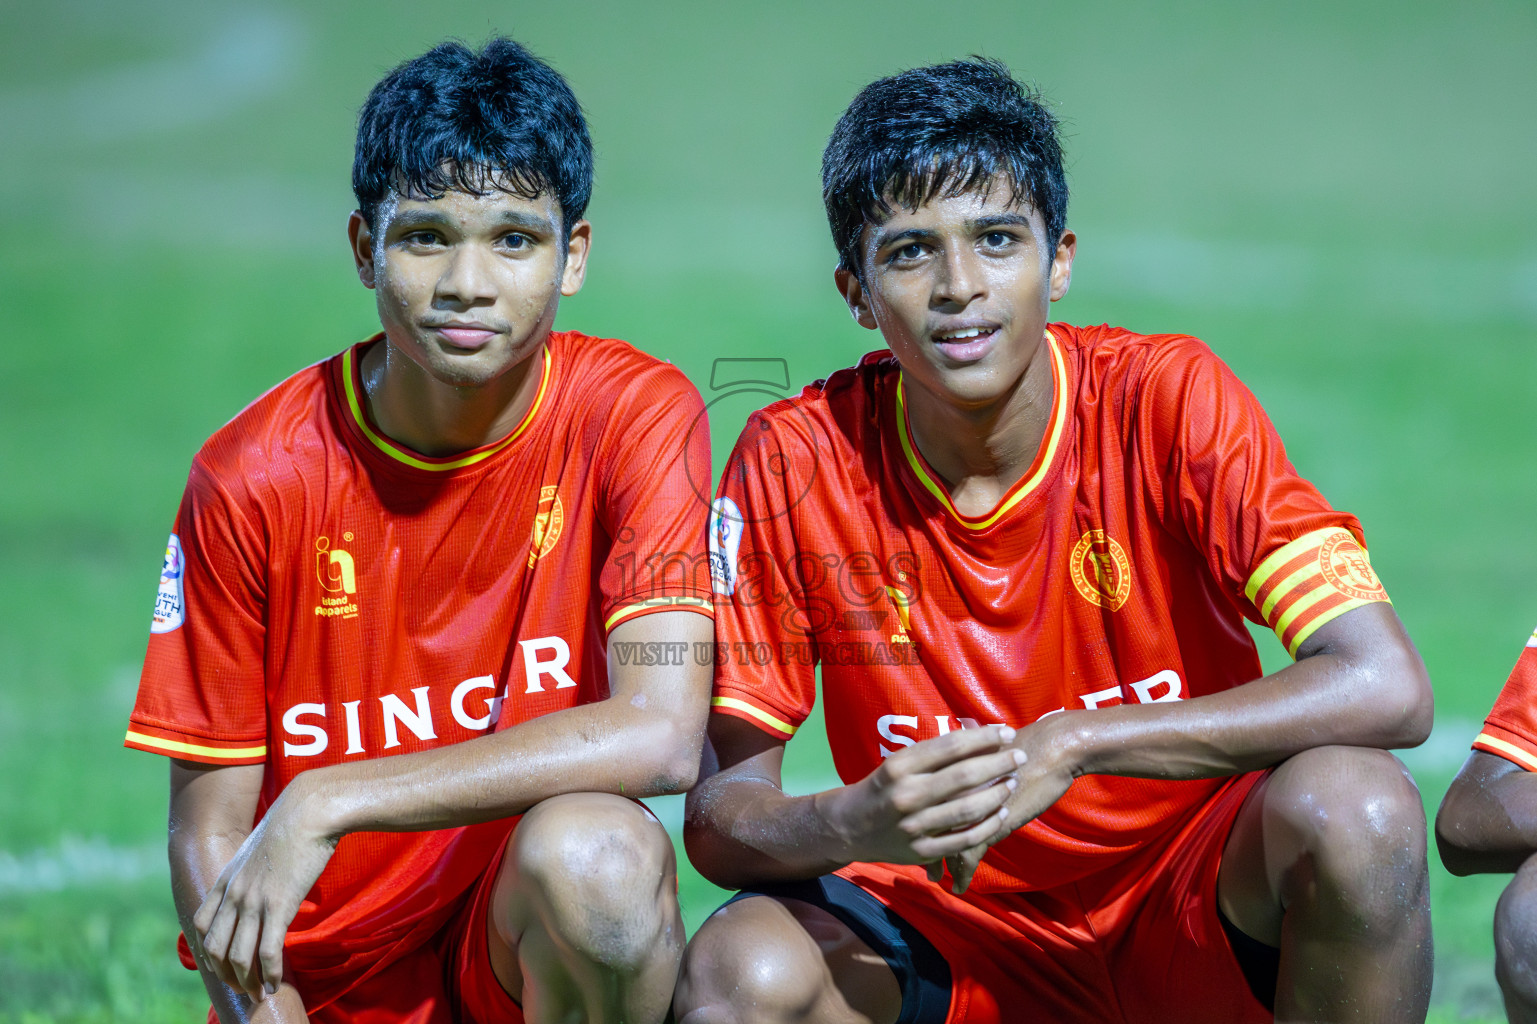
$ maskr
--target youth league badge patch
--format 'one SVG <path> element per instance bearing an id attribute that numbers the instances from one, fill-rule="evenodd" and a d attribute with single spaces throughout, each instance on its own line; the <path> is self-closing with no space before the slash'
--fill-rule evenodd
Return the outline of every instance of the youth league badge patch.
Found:
<path id="1" fill-rule="evenodd" d="M 184 620 L 184 593 L 185 559 L 179 539 L 173 532 L 169 538 L 165 551 L 151 628 L 151 632 L 156 634 L 170 632 L 180 627 Z"/>
<path id="2" fill-rule="evenodd" d="M 713 592 L 728 597 L 734 594 L 737 573 L 738 553 L 743 531 L 743 520 L 738 506 L 728 497 L 719 497 L 712 502 L 709 538 L 709 558 Z"/>

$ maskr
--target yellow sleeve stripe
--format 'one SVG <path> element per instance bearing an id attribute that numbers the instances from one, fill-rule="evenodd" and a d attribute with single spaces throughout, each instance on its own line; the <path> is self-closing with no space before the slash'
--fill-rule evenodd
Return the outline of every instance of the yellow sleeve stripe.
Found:
<path id="1" fill-rule="evenodd" d="M 610 631 L 621 621 L 641 613 L 669 609 L 685 610 L 703 614 L 713 619 L 714 609 L 712 600 L 687 596 L 665 596 L 648 599 L 619 608 L 605 621 L 605 629 Z"/>
<path id="2" fill-rule="evenodd" d="M 788 737 L 794 734 L 797 727 L 792 725 L 752 704 L 736 698 L 724 696 L 717 696 L 712 699 L 712 706 L 716 707 L 729 708 L 743 712 L 760 721 Z"/>
<path id="3" fill-rule="evenodd" d="M 265 745 L 236 748 L 213 747 L 182 742 L 143 734 L 130 730 L 126 734 L 124 741 L 172 753 L 230 759 L 241 759 L 266 756 L 267 749 Z"/>
<path id="4" fill-rule="evenodd" d="M 1286 630 L 1278 626 L 1276 630 L 1277 635 L 1282 638 L 1290 655 L 1295 659 L 1299 648 L 1304 641 L 1324 625 L 1345 613 L 1359 607 L 1376 602 L 1359 599 L 1349 599 L 1336 606 L 1321 612 L 1314 618 L 1301 626 L 1292 637 L 1286 638 Z M 1328 596 L 1332 591 L 1322 590 Z"/>
<path id="5" fill-rule="evenodd" d="M 1524 749 L 1510 742 L 1486 733 L 1479 733 L 1474 742 L 1475 747 L 1483 746 L 1489 748 L 1488 752 L 1496 753 L 1529 770 L 1537 770 L 1537 758 Z"/>
<path id="6" fill-rule="evenodd" d="M 1262 561 L 1251 576 L 1243 591 L 1250 602 L 1255 601 L 1257 595 L 1278 569 L 1310 549 L 1319 547 L 1328 537 L 1338 533 L 1349 533 L 1341 527 L 1326 527 L 1306 534 L 1284 545 Z M 1276 589 L 1284 590 L 1284 586 Z"/>
<path id="7" fill-rule="evenodd" d="M 1295 601 L 1273 624 L 1273 629 L 1278 637 L 1284 636 L 1294 623 L 1316 605 L 1326 600 L 1344 596 L 1334 589 L 1325 585 L 1318 587 Z"/>
<path id="8" fill-rule="evenodd" d="M 1316 579 L 1319 575 L 1316 560 L 1306 564 L 1288 576 L 1275 587 L 1259 607 L 1261 617 L 1269 623 L 1274 608 L 1299 585 L 1310 580 Z"/>

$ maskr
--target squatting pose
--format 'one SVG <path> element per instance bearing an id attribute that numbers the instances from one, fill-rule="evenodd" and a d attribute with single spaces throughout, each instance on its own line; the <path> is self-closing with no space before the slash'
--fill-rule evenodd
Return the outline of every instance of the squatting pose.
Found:
<path id="1" fill-rule="evenodd" d="M 750 418 L 718 492 L 710 531 L 721 651 L 701 781 L 689 797 L 686 844 L 701 872 L 744 894 L 716 913 L 689 944 L 674 1007 L 684 1021 L 1094 1021 L 1423 1020 L 1432 978 L 1424 815 L 1414 784 L 1387 748 L 1421 743 L 1433 718 L 1428 677 L 1369 563 L 1361 526 L 1297 474 L 1258 402 L 1196 338 L 1047 322 L 1049 303 L 1067 293 L 1076 249 L 1054 118 L 996 62 L 975 59 L 914 70 L 869 85 L 837 123 L 823 158 L 823 196 L 840 260 L 835 280 L 854 318 L 888 346 Z M 820 661 L 828 736 L 843 787 L 799 798 L 780 790 L 781 753 L 812 708 Z M 1244 617 L 1271 627 L 1296 662 L 1264 678 Z"/>
<path id="2" fill-rule="evenodd" d="M 559 299 L 582 286 L 590 240 L 591 146 L 582 113 L 564 79 L 513 42 L 499 38 L 477 53 L 449 43 L 400 66 L 376 86 L 359 116 L 350 239 L 360 281 L 376 291 L 383 332 L 283 381 L 214 435 L 197 455 L 166 554 L 149 648 L 127 745 L 171 757 L 170 855 L 187 965 L 200 968 L 219 1020 L 452 1022 L 662 1019 L 669 1004 L 683 946 L 672 848 L 663 829 L 631 798 L 686 789 L 697 775 L 710 671 L 610 658 L 620 642 L 707 643 L 711 637 L 709 580 L 649 567 L 704 564 L 707 509 L 689 484 L 710 472 L 698 394 L 679 371 L 620 342 L 551 331 Z"/>

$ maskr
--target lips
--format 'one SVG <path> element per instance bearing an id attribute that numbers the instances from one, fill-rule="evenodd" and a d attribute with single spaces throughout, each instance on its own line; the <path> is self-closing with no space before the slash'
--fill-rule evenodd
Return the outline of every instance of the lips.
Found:
<path id="1" fill-rule="evenodd" d="M 931 336 L 936 349 L 950 360 L 957 362 L 971 362 L 982 358 L 993 346 L 999 334 L 999 328 L 991 323 L 954 327 L 938 332 Z"/>
<path id="2" fill-rule="evenodd" d="M 466 350 L 475 350 L 483 347 L 499 332 L 482 325 L 464 325 L 446 324 L 433 326 L 429 328 L 453 347 Z"/>

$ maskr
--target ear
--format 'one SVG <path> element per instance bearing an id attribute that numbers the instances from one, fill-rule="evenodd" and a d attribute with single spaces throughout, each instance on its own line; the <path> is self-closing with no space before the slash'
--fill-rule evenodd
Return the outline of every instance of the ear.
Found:
<path id="1" fill-rule="evenodd" d="M 876 330 L 878 325 L 870 306 L 867 295 L 862 284 L 854 273 L 840 267 L 834 270 L 835 285 L 843 297 L 855 321 L 867 329 Z"/>
<path id="2" fill-rule="evenodd" d="M 1076 236 L 1071 230 L 1065 230 L 1062 235 L 1053 257 L 1050 272 L 1050 285 L 1049 294 L 1051 301 L 1057 301 L 1067 294 L 1071 283 L 1072 265 L 1076 252 Z"/>
<path id="3" fill-rule="evenodd" d="M 572 228 L 566 251 L 560 289 L 562 295 L 568 297 L 577 293 L 583 285 L 585 278 L 586 261 L 590 251 L 591 239 L 591 224 L 585 220 L 579 220 Z"/>
<path id="4" fill-rule="evenodd" d="M 374 242 L 372 232 L 360 211 L 354 210 L 349 217 L 348 226 L 348 235 L 359 279 L 366 288 L 373 289 L 376 283 L 376 278 L 373 249 Z"/>

